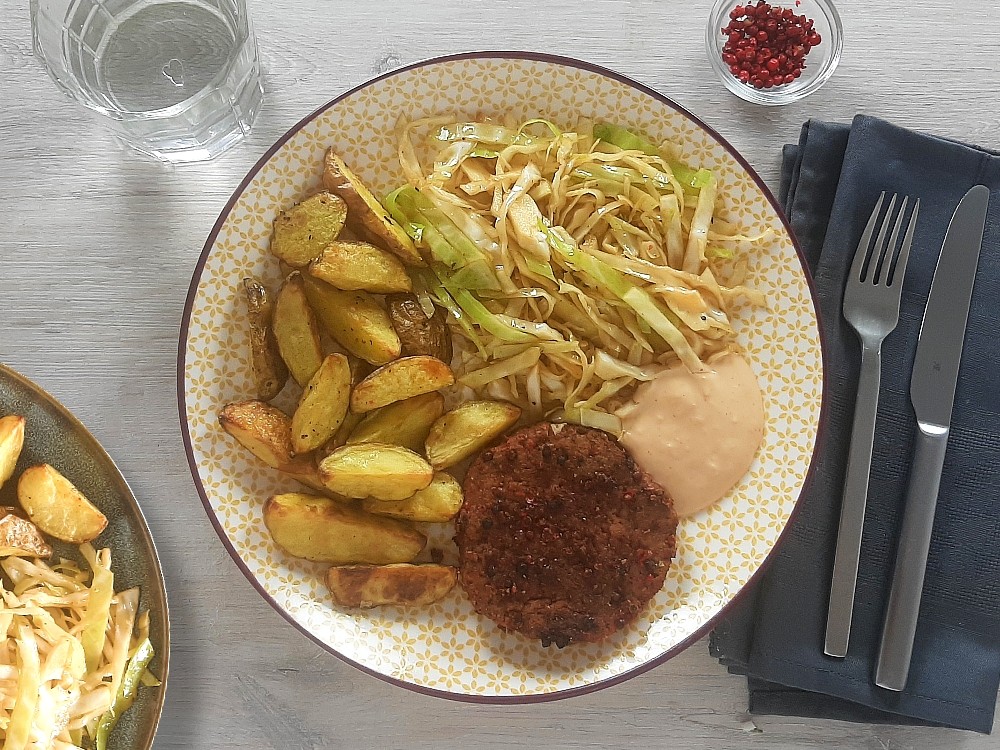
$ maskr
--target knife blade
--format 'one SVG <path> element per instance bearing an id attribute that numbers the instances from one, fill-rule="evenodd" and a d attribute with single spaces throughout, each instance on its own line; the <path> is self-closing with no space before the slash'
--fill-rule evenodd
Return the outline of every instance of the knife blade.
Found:
<path id="1" fill-rule="evenodd" d="M 924 422 L 946 428 L 950 422 L 967 320 L 990 194 L 985 186 L 977 185 L 968 192 L 956 209 L 949 226 L 936 268 L 922 322 L 911 378 L 910 395 L 918 423 Z"/>
<path id="2" fill-rule="evenodd" d="M 886 612 L 875 679 L 876 685 L 894 691 L 904 690 L 908 675 L 939 486 L 949 432 L 968 317 L 991 191 L 979 184 L 967 192 L 953 214 L 938 259 L 922 321 L 911 378 L 910 396 L 917 422 L 917 431 L 889 599 Z"/>

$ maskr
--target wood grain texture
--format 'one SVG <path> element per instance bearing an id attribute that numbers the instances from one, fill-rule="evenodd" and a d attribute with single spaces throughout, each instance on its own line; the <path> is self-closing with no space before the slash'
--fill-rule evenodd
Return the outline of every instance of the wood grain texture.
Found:
<path id="1" fill-rule="evenodd" d="M 266 606 L 228 557 L 206 517 L 190 476 L 179 434 L 175 384 L 178 327 L 190 277 L 206 236 L 234 187 L 269 145 L 297 120 L 339 93 L 382 71 L 429 56 L 475 49 L 519 49 L 568 54 L 611 67 L 672 96 L 724 134 L 775 188 L 781 144 L 796 139 L 801 122 L 810 117 L 847 121 L 858 111 L 1000 149 L 999 70 L 994 63 L 1000 35 L 992 0 L 969 0 L 954 9 L 930 0 L 839 0 L 846 33 L 842 63 L 835 77 L 810 99 L 784 108 L 759 108 L 732 97 L 714 78 L 704 53 L 704 24 L 711 2 L 666 0 L 511 0 L 505 3 L 300 0 L 250 0 L 265 74 L 266 105 L 249 140 L 213 163 L 173 169 L 142 160 L 119 148 L 90 117 L 61 97 L 31 54 L 27 0 L 0 0 L 0 361 L 41 383 L 86 423 L 118 463 L 143 505 L 163 560 L 172 607 L 174 653 L 167 704 L 156 746 L 158 750 L 252 748 L 573 748 L 623 747 L 790 750 L 825 746 L 884 749 L 1000 748 L 1000 739 L 953 731 L 778 718 L 745 719 L 745 683 L 724 673 L 701 642 L 668 663 L 624 684 L 589 696 L 533 706 L 479 707 L 413 694 L 371 678 L 315 647 Z"/>

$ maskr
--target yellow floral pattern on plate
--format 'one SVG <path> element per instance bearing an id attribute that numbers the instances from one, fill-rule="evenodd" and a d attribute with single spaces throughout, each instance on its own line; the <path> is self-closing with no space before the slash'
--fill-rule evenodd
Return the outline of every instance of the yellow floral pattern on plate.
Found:
<path id="1" fill-rule="evenodd" d="M 438 61 L 395 73 L 353 91 L 298 129 L 257 171 L 225 217 L 192 293 L 182 385 L 193 461 L 209 507 L 231 547 L 261 589 L 301 628 L 342 656 L 381 675 L 427 689 L 481 697 L 528 696 L 586 687 L 647 665 L 691 637 L 728 603 L 758 568 L 783 530 L 803 485 L 815 443 L 821 402 L 822 368 L 818 328 L 809 288 L 793 245 L 777 213 L 753 178 L 723 146 L 694 120 L 646 92 L 601 73 L 552 60 L 481 57 Z M 454 112 L 465 117 L 511 112 L 519 119 L 541 117 L 571 125 L 580 115 L 625 125 L 679 143 L 688 162 L 715 170 L 720 177 L 723 216 L 746 227 L 772 227 L 776 239 L 751 257 L 749 283 L 767 294 L 768 309 L 742 309 L 739 316 L 740 339 L 761 382 L 767 410 L 766 436 L 750 473 L 721 503 L 680 523 L 677 557 L 660 592 L 635 624 L 602 644 L 549 649 L 516 634 L 505 634 L 475 613 L 459 588 L 429 608 L 346 611 L 333 606 L 322 583 L 324 567 L 290 558 L 275 547 L 263 526 L 261 508 L 267 495 L 296 487 L 244 452 L 218 427 L 217 414 L 225 403 L 252 395 L 247 337 L 238 284 L 249 273 L 272 283 L 279 281 L 277 264 L 267 251 L 273 216 L 319 185 L 323 153 L 332 145 L 380 195 L 401 182 L 392 131 L 397 119 Z M 450 529 L 440 527 L 429 545 L 450 546 Z"/>

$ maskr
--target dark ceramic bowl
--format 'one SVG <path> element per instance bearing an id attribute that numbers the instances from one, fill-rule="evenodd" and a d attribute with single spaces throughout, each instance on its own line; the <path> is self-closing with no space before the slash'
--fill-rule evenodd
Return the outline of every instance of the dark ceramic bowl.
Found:
<path id="1" fill-rule="evenodd" d="M 169 659 L 169 627 L 166 594 L 158 556 L 141 510 L 131 490 L 110 457 L 92 435 L 68 410 L 35 384 L 0 363 L 0 415 L 19 414 L 26 419 L 26 439 L 14 475 L 0 490 L 0 505 L 16 506 L 16 478 L 26 467 L 48 462 L 71 480 L 108 518 L 108 526 L 94 543 L 95 547 L 110 547 L 116 591 L 138 586 L 140 590 L 140 611 L 148 609 L 150 616 L 150 638 L 156 655 L 149 669 L 164 683 L 159 688 L 141 688 L 134 704 L 119 722 L 109 740 L 109 750 L 146 750 L 151 747 L 164 701 Z M 75 545 L 54 542 L 55 555 L 84 562 Z"/>

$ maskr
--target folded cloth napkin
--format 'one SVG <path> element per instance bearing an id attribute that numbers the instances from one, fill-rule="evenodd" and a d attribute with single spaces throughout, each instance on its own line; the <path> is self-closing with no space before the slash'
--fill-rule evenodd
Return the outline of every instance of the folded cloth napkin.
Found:
<path id="1" fill-rule="evenodd" d="M 821 427 L 812 480 L 801 497 L 798 509 L 761 578 L 712 634 L 710 649 L 730 671 L 748 675 L 751 713 L 809 716 L 873 722 L 926 723 L 990 732 L 1000 678 L 1000 340 L 1000 154 L 908 130 L 862 115 L 849 126 L 810 121 L 803 128 L 798 146 L 785 147 L 780 198 L 813 274 L 825 348 L 825 423 Z M 968 189 L 979 182 L 991 188 L 991 202 L 969 318 L 908 684 L 901 694 L 875 687 L 873 679 L 910 464 L 915 424 L 908 388 L 918 333 L 937 258 L 952 212 Z M 903 289 L 899 326 L 884 342 L 881 388 L 859 575 L 848 657 L 839 659 L 823 655 L 828 595 L 860 361 L 858 339 L 842 316 L 843 287 L 856 247 L 880 191 L 920 197 L 920 214 Z"/>

